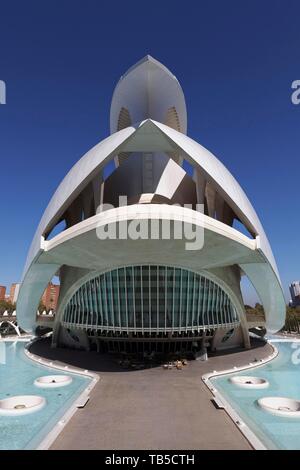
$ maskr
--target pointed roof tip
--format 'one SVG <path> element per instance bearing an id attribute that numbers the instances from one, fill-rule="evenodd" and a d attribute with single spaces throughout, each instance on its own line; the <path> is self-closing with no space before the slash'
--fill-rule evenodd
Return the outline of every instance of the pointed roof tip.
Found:
<path id="1" fill-rule="evenodd" d="M 133 65 L 121 76 L 120 80 L 122 80 L 127 76 L 135 69 L 144 64 L 148 62 L 149 63 L 153 64 L 162 69 L 171 76 L 176 79 L 176 78 L 166 66 L 149 54 L 147 54 Z"/>
<path id="2" fill-rule="evenodd" d="M 142 61 L 151 60 L 153 58 L 150 54 L 146 54 L 141 60 Z"/>
<path id="3" fill-rule="evenodd" d="M 155 62 L 159 62 L 159 61 L 149 54 L 146 55 L 142 58 L 140 62 L 149 61 Z"/>

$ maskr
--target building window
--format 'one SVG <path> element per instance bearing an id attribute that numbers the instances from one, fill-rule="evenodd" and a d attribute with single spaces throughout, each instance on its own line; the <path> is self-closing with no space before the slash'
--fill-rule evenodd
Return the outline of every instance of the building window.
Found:
<path id="1" fill-rule="evenodd" d="M 139 266 L 122 267 L 112 271 L 104 273 L 85 283 L 71 298 L 65 309 L 63 317 L 63 323 L 66 327 L 73 326 L 101 330 L 152 333 L 180 331 L 184 332 L 209 328 L 226 327 L 235 327 L 239 322 L 236 309 L 231 300 L 221 287 L 206 277 L 188 270 L 169 266 L 143 265 Z"/>

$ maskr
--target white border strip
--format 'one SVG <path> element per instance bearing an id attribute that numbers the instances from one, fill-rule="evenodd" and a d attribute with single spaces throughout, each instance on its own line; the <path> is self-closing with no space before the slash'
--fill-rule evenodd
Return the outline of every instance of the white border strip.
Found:
<path id="1" fill-rule="evenodd" d="M 269 450 L 250 428 L 241 418 L 239 415 L 219 391 L 218 391 L 210 380 L 213 377 L 221 376 L 234 373 L 240 371 L 257 368 L 262 366 L 271 361 L 277 357 L 279 352 L 277 348 L 272 344 L 268 341 L 267 343 L 273 348 L 273 353 L 266 358 L 254 363 L 250 363 L 247 365 L 239 367 L 233 367 L 233 368 L 217 372 L 218 371 L 207 373 L 202 376 L 202 380 L 208 388 L 212 394 L 214 399 L 219 405 L 223 405 L 226 412 L 240 431 L 255 450 Z"/>
<path id="2" fill-rule="evenodd" d="M 48 450 L 58 436 L 76 412 L 78 408 L 82 407 L 89 399 L 90 393 L 100 379 L 99 374 L 73 367 L 58 365 L 51 361 L 45 360 L 29 351 L 30 346 L 35 342 L 39 340 L 38 338 L 34 338 L 25 346 L 24 351 L 26 356 L 33 361 L 41 365 L 62 371 L 91 378 L 92 379 L 88 386 L 83 391 L 73 402 L 70 407 L 39 444 L 36 448 L 36 450 Z"/>
<path id="3" fill-rule="evenodd" d="M 0 335 L 0 342 L 17 342 L 15 341 L 22 342 L 27 342 L 32 339 L 32 335 L 24 335 L 20 336 L 16 335 L 10 335 L 12 336 L 1 337 Z"/>

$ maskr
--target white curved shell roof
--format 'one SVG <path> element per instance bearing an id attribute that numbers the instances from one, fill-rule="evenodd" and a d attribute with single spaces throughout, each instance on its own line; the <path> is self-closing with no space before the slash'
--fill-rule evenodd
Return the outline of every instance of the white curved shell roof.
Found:
<path id="1" fill-rule="evenodd" d="M 166 122 L 167 112 L 170 108 L 175 108 L 177 113 L 180 124 L 180 131 L 186 134 L 187 128 L 187 115 L 185 99 L 181 86 L 176 78 L 166 67 L 151 56 L 148 55 L 132 67 L 121 77 L 114 91 L 111 105 L 110 118 L 110 123 L 111 133 L 118 131 L 118 120 L 121 108 L 127 109 L 131 118 L 131 123 L 135 123 L 150 118 L 163 123 Z"/>
<path id="2" fill-rule="evenodd" d="M 98 144 L 84 155 L 73 167 L 60 184 L 53 196 L 41 220 L 33 240 L 26 263 L 23 280 L 19 295 L 17 310 L 19 324 L 26 329 L 33 328 L 35 321 L 36 308 L 45 287 L 55 273 L 61 266 L 58 259 L 49 261 L 42 257 L 45 250 L 44 236 L 60 219 L 70 205 L 83 190 L 103 169 L 106 164 L 121 152 L 178 152 L 196 168 L 214 187 L 239 218 L 256 236 L 252 251 L 257 255 L 247 263 L 242 257 L 238 264 L 248 276 L 259 294 L 266 312 L 267 326 L 273 331 L 280 329 L 285 319 L 285 303 L 275 260 L 269 243 L 260 221 L 252 205 L 237 181 L 221 162 L 209 151 L 193 140 L 185 135 L 187 122 L 184 96 L 178 80 L 161 64 L 148 56 L 127 72 L 117 85 L 113 96 L 111 110 L 111 129 L 113 134 Z M 115 132 L 121 107 L 127 108 L 135 124 Z M 180 132 L 164 124 L 167 109 L 175 106 L 180 122 Z M 220 223 L 224 228 L 224 237 L 234 237 L 235 230 Z"/>
<path id="3" fill-rule="evenodd" d="M 162 124 L 149 119 L 138 124 L 134 127 L 130 127 L 115 133 L 98 144 L 83 156 L 73 167 L 63 180 L 54 194 L 42 218 L 32 244 L 26 265 L 26 269 L 36 254 L 40 246 L 40 238 L 49 226 L 93 177 L 110 159 L 117 151 L 120 146 L 123 151 L 134 149 L 134 145 L 141 146 L 140 142 L 132 144 L 133 138 L 144 137 L 143 131 L 147 130 L 151 137 L 151 141 L 156 141 L 156 145 L 168 145 L 164 138 L 168 138 L 185 153 L 186 157 L 196 166 L 200 168 L 210 180 L 214 182 L 226 199 L 232 203 L 241 219 L 247 220 L 261 240 L 261 249 L 279 277 L 273 254 L 261 223 L 254 209 L 242 188 L 233 176 L 227 169 L 212 153 L 190 138 Z"/>

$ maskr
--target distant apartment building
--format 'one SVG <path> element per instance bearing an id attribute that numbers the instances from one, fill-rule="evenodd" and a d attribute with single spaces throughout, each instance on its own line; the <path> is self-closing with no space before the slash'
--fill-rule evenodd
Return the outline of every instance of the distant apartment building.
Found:
<path id="1" fill-rule="evenodd" d="M 290 305 L 294 307 L 299 306 L 300 306 L 300 281 L 295 281 L 290 284 L 289 288 L 292 299 L 290 302 Z"/>
<path id="2" fill-rule="evenodd" d="M 52 283 L 49 283 L 42 297 L 42 302 L 45 306 L 47 310 L 56 310 L 57 306 L 60 288 L 60 286 Z"/>
<path id="3" fill-rule="evenodd" d="M 11 285 L 9 297 L 9 301 L 14 304 L 18 301 L 17 300 L 19 292 L 20 287 L 20 283 L 14 283 Z"/>
<path id="4" fill-rule="evenodd" d="M 6 292 L 6 287 L 4 286 L 0 286 L 0 301 L 4 301 L 5 300 Z"/>

